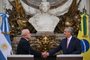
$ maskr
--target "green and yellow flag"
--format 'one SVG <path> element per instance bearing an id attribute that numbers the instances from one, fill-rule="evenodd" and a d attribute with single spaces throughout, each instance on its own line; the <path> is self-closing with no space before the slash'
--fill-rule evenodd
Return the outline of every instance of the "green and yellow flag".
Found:
<path id="1" fill-rule="evenodd" d="M 81 40 L 86 40 L 88 43 L 85 44 L 84 49 L 85 51 L 85 49 L 87 50 L 82 53 L 83 57 L 83 60 L 90 60 L 90 47 L 88 47 L 86 46 L 89 45 L 90 46 L 89 44 L 90 44 L 89 31 L 89 24 L 88 26 L 89 22 L 88 24 L 89 20 L 89 17 L 87 13 L 85 12 L 84 11 L 81 15 L 81 23 L 79 32 L 77 37 Z"/>

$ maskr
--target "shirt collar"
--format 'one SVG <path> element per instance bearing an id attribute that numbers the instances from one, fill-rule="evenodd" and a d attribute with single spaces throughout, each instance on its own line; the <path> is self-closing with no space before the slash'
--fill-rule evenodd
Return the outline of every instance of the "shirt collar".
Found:
<path id="1" fill-rule="evenodd" d="M 71 40 L 72 36 L 68 37 L 70 38 L 66 38 L 69 40 Z"/>

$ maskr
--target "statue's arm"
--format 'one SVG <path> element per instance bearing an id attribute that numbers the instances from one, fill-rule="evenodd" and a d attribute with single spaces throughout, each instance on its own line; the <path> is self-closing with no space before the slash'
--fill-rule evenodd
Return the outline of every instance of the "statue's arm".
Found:
<path id="1" fill-rule="evenodd" d="M 69 8 L 72 3 L 73 0 L 68 0 L 66 3 L 56 8 L 49 10 L 49 13 L 54 15 L 59 16 L 64 14 L 68 12 Z"/>
<path id="2" fill-rule="evenodd" d="M 21 0 L 20 0 L 21 4 L 22 5 L 24 9 L 26 14 L 29 15 L 34 15 L 41 12 L 40 11 L 40 10 L 35 8 L 31 6 L 29 6 L 26 4 Z"/>

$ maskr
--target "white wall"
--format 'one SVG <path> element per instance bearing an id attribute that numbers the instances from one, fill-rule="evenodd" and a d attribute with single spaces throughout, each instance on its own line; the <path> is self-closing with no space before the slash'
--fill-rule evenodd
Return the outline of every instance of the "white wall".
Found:
<path id="1" fill-rule="evenodd" d="M 2 0 L 0 0 L 0 12 L 4 11 L 2 9 Z"/>
<path id="2" fill-rule="evenodd" d="M 5 12 L 5 8 L 10 9 L 12 9 L 12 7 L 8 1 L 9 0 L 0 0 L 0 12 L 4 12 L 3 13 Z M 7 4 L 6 5 L 6 3 L 7 3 Z"/>
<path id="3" fill-rule="evenodd" d="M 90 0 L 81 0 L 80 7 L 79 5 L 79 9 L 82 13 L 84 6 L 85 8 L 86 9 L 88 14 L 89 14 L 89 7 L 90 9 L 89 5 L 90 1 L 89 3 Z"/>

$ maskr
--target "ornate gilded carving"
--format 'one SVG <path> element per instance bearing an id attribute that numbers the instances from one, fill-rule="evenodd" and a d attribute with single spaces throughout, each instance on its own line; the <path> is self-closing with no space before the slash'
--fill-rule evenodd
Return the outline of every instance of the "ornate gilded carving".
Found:
<path id="1" fill-rule="evenodd" d="M 36 37 L 34 39 L 30 39 L 31 46 L 34 48 L 32 49 L 34 49 L 41 52 L 45 51 L 49 51 L 49 50 L 54 48 L 57 47 L 60 42 L 60 38 L 59 40 L 55 38 L 57 38 L 57 37 L 54 33 L 48 32 L 42 32 L 44 33 L 39 33 L 39 35 L 35 34 L 37 35 L 31 37 Z"/>
<path id="2" fill-rule="evenodd" d="M 12 10 L 8 9 L 6 9 L 6 11 L 10 16 L 9 17 L 9 21 L 11 30 L 11 34 L 12 33 L 15 35 L 19 35 L 21 30 L 24 28 L 26 28 L 30 29 L 30 32 L 36 32 L 36 31 L 32 25 L 28 22 L 28 18 L 32 17 L 30 15 L 26 15 L 22 6 L 20 3 L 20 0 L 15 0 L 11 2 L 9 1 L 13 7 Z M 70 8 L 69 7 L 69 11 L 65 14 L 61 16 L 57 16 L 61 19 L 60 20 L 54 31 L 54 33 L 58 33 L 62 34 L 64 30 L 65 27 L 69 26 L 73 27 L 75 31 L 74 32 L 76 36 L 77 34 L 79 29 L 80 21 L 80 11 L 78 10 L 78 6 L 80 2 L 80 0 L 77 5 L 76 1 L 77 3 L 77 0 L 73 0 L 73 1 Z M 52 36 L 45 33 L 43 36 L 43 34 L 39 36 L 40 35 L 36 36 L 33 36 L 37 38 L 30 41 L 30 42 L 33 48 L 40 51 L 47 51 L 57 46 L 58 45 L 58 41 L 60 40 L 57 40 L 55 35 L 52 34 Z M 52 0 L 54 1 L 56 0 Z"/>
<path id="3" fill-rule="evenodd" d="M 78 10 L 78 6 L 81 1 L 82 0 L 79 0 L 78 4 L 77 1 L 77 0 L 73 0 L 73 1 L 70 7 L 68 12 L 65 14 L 61 16 L 58 17 L 61 19 L 57 26 L 56 25 L 55 33 L 58 33 L 56 32 L 61 33 L 64 31 L 64 28 L 70 26 L 74 28 L 74 32 L 76 36 L 77 36 L 80 24 L 80 17 L 81 19 L 80 15 L 80 11 Z"/>
<path id="4" fill-rule="evenodd" d="M 13 7 L 12 10 L 9 10 L 8 8 L 7 12 L 9 13 L 10 17 L 9 17 L 11 29 L 12 31 L 14 28 L 14 32 L 18 33 L 18 29 L 19 31 L 24 28 L 29 28 L 30 30 L 30 32 L 36 32 L 36 31 L 33 26 L 29 23 L 28 22 L 28 18 L 30 18 L 30 15 L 26 15 L 24 10 L 19 0 L 13 0 L 15 1 L 10 2 L 12 1 L 9 1 Z M 79 29 L 80 19 L 80 11 L 78 10 L 78 6 L 81 0 L 79 0 L 78 4 L 77 1 L 78 0 L 73 0 L 73 1 L 70 7 L 68 12 L 65 14 L 61 16 L 57 16 L 61 19 L 60 20 L 54 31 L 56 33 L 63 33 L 63 29 L 67 26 L 72 26 L 74 29 L 77 36 L 77 34 Z"/>
<path id="5" fill-rule="evenodd" d="M 7 9 L 6 10 L 6 11 L 9 15 L 9 20 L 10 26 L 11 34 L 18 35 L 20 35 L 21 32 L 20 31 L 24 28 L 31 28 L 29 29 L 34 31 L 32 32 L 36 32 L 36 30 L 32 30 L 35 28 L 31 27 L 33 26 L 28 23 L 28 19 L 30 16 L 25 14 L 25 12 L 20 2 L 20 0 L 9 1 L 10 0 L 8 0 L 10 4 L 11 4 L 13 8 L 11 9 L 13 10 Z M 29 27 L 27 26 L 30 25 Z"/>

